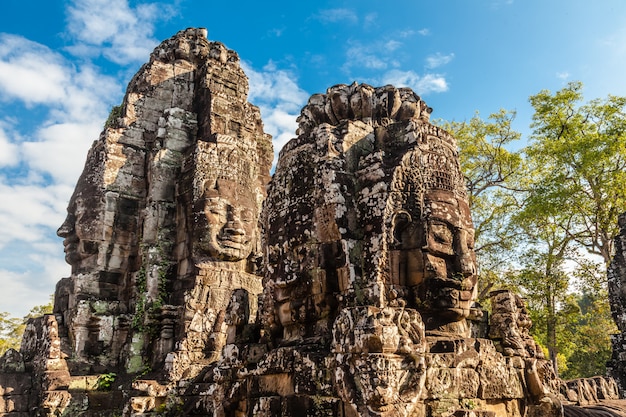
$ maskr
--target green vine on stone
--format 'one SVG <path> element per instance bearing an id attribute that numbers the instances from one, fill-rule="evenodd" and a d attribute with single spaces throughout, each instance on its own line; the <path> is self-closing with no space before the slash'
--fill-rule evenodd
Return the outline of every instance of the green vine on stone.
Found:
<path id="1" fill-rule="evenodd" d="M 167 298 L 167 291 L 168 275 L 173 263 L 166 255 L 161 243 L 163 239 L 159 239 L 159 243 L 156 246 L 150 247 L 146 245 L 142 245 L 141 249 L 144 261 L 141 269 L 137 272 L 136 279 L 136 285 L 137 297 L 135 309 L 135 314 L 132 321 L 132 327 L 138 331 L 151 333 L 156 331 L 156 328 L 146 328 L 145 324 L 146 314 L 151 315 L 158 315 L 162 306 L 166 304 Z M 155 267 L 157 271 L 158 283 L 157 297 L 153 300 L 148 299 L 147 289 L 148 270 L 152 271 L 151 267 Z M 167 234 L 167 229 L 160 230 L 159 235 Z M 150 256 L 151 249 L 156 251 Z"/>
<path id="2" fill-rule="evenodd" d="M 122 105 L 116 105 L 118 106 L 113 106 L 107 119 L 104 125 L 105 128 L 113 128 L 118 127 L 118 119 L 123 116 L 122 115 Z"/>
<path id="3" fill-rule="evenodd" d="M 136 303 L 135 310 L 135 314 L 132 321 L 132 327 L 140 331 L 144 331 L 143 323 L 146 304 L 147 280 L 146 270 L 143 266 L 138 272 L 136 276 L 136 284 L 138 296 Z"/>
<path id="4" fill-rule="evenodd" d="M 112 387 L 112 385 L 116 379 L 117 378 L 117 374 L 112 372 L 111 373 L 101 374 L 98 378 L 97 382 L 96 383 L 97 390 L 102 391 L 110 391 Z"/>

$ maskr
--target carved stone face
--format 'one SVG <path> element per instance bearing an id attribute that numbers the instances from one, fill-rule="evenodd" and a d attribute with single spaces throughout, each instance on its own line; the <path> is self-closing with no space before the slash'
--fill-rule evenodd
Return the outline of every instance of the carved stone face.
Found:
<path id="1" fill-rule="evenodd" d="M 402 283 L 412 290 L 417 307 L 421 312 L 434 315 L 445 321 L 459 320 L 468 317 L 477 280 L 474 247 L 474 233 L 471 223 L 468 205 L 466 201 L 455 196 L 452 192 L 438 190 L 425 193 L 422 220 L 412 218 L 408 212 L 400 212 L 396 214 L 393 225 L 395 242 L 402 255 L 399 273 L 403 275 Z"/>
<path id="2" fill-rule="evenodd" d="M 64 238 L 64 249 L 66 262 L 72 266 L 73 272 L 82 271 L 95 264 L 95 260 L 98 254 L 99 246 L 103 239 L 103 226 L 99 217 L 101 200 L 97 198 L 85 199 L 81 197 L 77 197 L 73 199 L 68 208 L 68 214 L 64 222 L 57 231 L 58 236 Z"/>
<path id="3" fill-rule="evenodd" d="M 413 364 L 406 357 L 389 354 L 370 354 L 354 357 L 349 360 L 352 376 L 355 380 L 355 386 L 358 387 L 364 403 L 368 410 L 377 413 L 390 412 L 392 416 L 396 411 L 395 407 L 403 403 L 400 393 L 411 373 L 415 372 Z"/>
<path id="4" fill-rule="evenodd" d="M 237 261 L 247 258 L 252 251 L 254 239 L 254 232 L 257 221 L 257 214 L 256 205 L 251 197 L 237 192 L 239 185 L 233 181 L 219 180 L 216 189 L 206 190 L 204 198 L 204 214 L 206 218 L 206 230 L 199 240 L 199 248 L 213 258 L 228 261 Z"/>
<path id="5" fill-rule="evenodd" d="M 336 353 L 337 369 L 335 373 L 335 383 L 342 400 L 350 405 L 360 415 L 374 415 L 384 417 L 412 415 L 411 411 L 422 391 L 425 377 L 423 356 L 426 348 L 423 324 L 419 313 L 412 309 L 394 308 L 358 307 L 350 309 L 344 309 L 334 323 L 332 348 Z"/>

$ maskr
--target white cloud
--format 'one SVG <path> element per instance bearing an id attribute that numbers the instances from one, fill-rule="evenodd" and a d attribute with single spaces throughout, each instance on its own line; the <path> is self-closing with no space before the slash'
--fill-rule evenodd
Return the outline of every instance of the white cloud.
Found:
<path id="1" fill-rule="evenodd" d="M 514 2 L 514 0 L 492 0 L 491 7 L 497 9 L 501 7 L 504 7 L 512 5 Z"/>
<path id="2" fill-rule="evenodd" d="M 429 29 L 428 28 L 425 28 L 418 30 L 418 33 L 423 36 L 429 36 L 431 33 Z"/>
<path id="3" fill-rule="evenodd" d="M 16 166 L 19 162 L 19 147 L 14 143 L 13 143 L 2 124 L 4 123 L 0 123 L 0 168 L 5 167 Z"/>
<path id="4" fill-rule="evenodd" d="M 301 108 L 306 102 L 309 95 L 297 85 L 294 75 L 285 70 L 280 70 L 276 68 L 275 64 L 271 62 L 266 65 L 262 71 L 256 71 L 243 61 L 242 67 L 249 79 L 249 85 L 250 87 L 248 99 L 250 102 L 259 106 L 264 105 L 269 105 L 290 112 L 299 112 Z"/>
<path id="5" fill-rule="evenodd" d="M 273 28 L 268 31 L 268 34 L 271 36 L 278 37 L 282 36 L 283 32 L 287 29 L 284 27 L 280 27 L 282 28 Z"/>
<path id="6" fill-rule="evenodd" d="M 35 172 L 29 172 L 29 179 L 37 178 L 35 173 L 51 175 L 54 180 L 67 184 L 73 184 L 78 177 L 89 145 L 96 139 L 108 112 L 109 104 L 120 97 L 123 90 L 117 81 L 98 72 L 98 69 L 89 64 L 77 66 L 45 46 L 17 36 L 0 35 L 0 94 L 7 101 L 21 102 L 30 107 L 39 106 L 45 114 L 40 126 L 26 126 L 19 141 L 15 140 L 16 134 L 6 135 L 6 121 L 0 133 L 0 166 L 16 165 L 22 160 Z"/>
<path id="7" fill-rule="evenodd" d="M 1 311 L 10 312 L 13 317 L 25 317 L 33 307 L 46 304 L 50 301 L 50 296 L 54 292 L 55 284 L 61 277 L 69 275 L 69 267 L 62 265 L 58 258 L 50 257 L 45 258 L 31 259 L 30 261 L 47 267 L 41 270 L 30 270 L 19 272 L 4 269 L 0 269 L 0 280 L 3 289 L 0 293 L 0 301 Z M 23 260 L 27 262 L 26 256 Z"/>
<path id="8" fill-rule="evenodd" d="M 378 18 L 378 14 L 374 12 L 367 14 L 364 18 L 364 24 L 366 28 L 375 24 Z"/>
<path id="9" fill-rule="evenodd" d="M 83 120 L 103 117 L 106 111 L 104 102 L 110 102 L 115 96 L 119 96 L 122 90 L 115 80 L 98 72 L 94 67 L 88 64 L 78 67 L 47 47 L 19 36 L 0 34 L 0 93 L 8 100 L 18 100 L 29 106 L 38 105 L 50 106 L 52 120 L 66 119 Z"/>
<path id="10" fill-rule="evenodd" d="M 597 42 L 602 55 L 610 57 L 623 57 L 626 53 L 626 27 L 621 27 L 617 29 L 617 30 L 602 38 Z"/>
<path id="11" fill-rule="evenodd" d="M 570 78 L 570 73 L 566 71 L 562 72 L 558 72 L 556 73 L 556 77 L 560 79 L 565 81 L 566 80 Z"/>
<path id="12" fill-rule="evenodd" d="M 275 155 L 274 165 L 279 152 L 287 141 L 294 137 L 297 126 L 296 120 L 302 107 L 306 104 L 309 94 L 298 86 L 295 76 L 288 71 L 277 69 L 273 62 L 268 63 L 262 71 L 256 71 L 243 61 L 242 66 L 249 79 L 250 88 L 248 101 L 260 107 L 265 131 L 272 135 Z"/>
<path id="13" fill-rule="evenodd" d="M 146 61 L 151 50 L 159 43 L 153 36 L 155 22 L 161 19 L 167 19 L 175 14 L 174 6 L 156 3 L 146 4 L 140 4 L 133 8 L 129 5 L 127 0 L 76 0 L 68 8 L 68 30 L 77 42 L 75 46 L 69 49 L 75 54 L 85 56 L 101 54 L 111 61 L 121 64 Z"/>
<path id="14" fill-rule="evenodd" d="M 65 210 L 73 187 L 68 185 L 55 185 L 43 186 L 35 184 L 7 184 L 6 179 L 0 178 L 0 222 L 3 226 L 3 232 L 0 236 L 0 248 L 4 248 L 10 242 L 16 241 L 35 242 L 45 241 L 46 233 L 57 229 L 62 223 L 65 216 Z"/>
<path id="15" fill-rule="evenodd" d="M 431 69 L 439 67 L 448 64 L 454 57 L 454 53 L 449 53 L 451 54 L 445 55 L 440 53 L 436 53 L 435 55 L 428 56 L 426 59 L 426 67 Z"/>
<path id="16" fill-rule="evenodd" d="M 396 50 L 403 45 L 402 44 L 402 43 L 398 41 L 394 40 L 390 40 L 385 43 L 385 48 L 390 52 L 392 52 Z"/>
<path id="17" fill-rule="evenodd" d="M 274 157 L 273 166 L 277 165 L 276 164 L 279 152 L 288 141 L 296 137 L 295 133 L 298 125 L 296 120 L 299 114 L 288 113 L 280 109 L 263 106 L 260 111 L 263 115 L 264 130 L 271 135 L 274 149 Z"/>
<path id="18" fill-rule="evenodd" d="M 16 35 L 0 34 L 0 90 L 6 99 L 18 99 L 28 105 L 58 103 L 66 96 L 64 87 L 69 81 L 69 74 L 63 64 L 63 57 L 45 46 Z"/>
<path id="19" fill-rule="evenodd" d="M 355 23 L 359 20 L 356 14 L 353 10 L 344 8 L 334 8 L 330 9 L 320 10 L 318 14 L 314 16 L 317 20 L 319 20 L 324 23 L 331 23 L 344 22 Z"/>
<path id="20" fill-rule="evenodd" d="M 92 123 L 61 123 L 41 128 L 37 133 L 38 142 L 28 141 L 22 144 L 24 156 L 31 168 L 51 175 L 55 181 L 65 184 L 74 184 L 80 175 L 89 147 L 97 137 L 102 128 L 102 120 L 98 119 Z"/>
<path id="21" fill-rule="evenodd" d="M 411 87 L 418 95 L 425 95 L 434 92 L 444 92 L 448 90 L 448 85 L 443 75 L 437 74 L 426 74 L 421 76 L 413 71 L 403 71 L 396 69 L 392 69 L 384 74 L 383 79 L 383 84 L 391 84 L 397 87 Z"/>
<path id="22" fill-rule="evenodd" d="M 350 42 L 350 45 L 346 51 L 346 61 L 342 68 L 346 72 L 350 72 L 351 68 L 364 68 L 378 70 L 386 69 L 388 67 L 388 63 L 384 58 L 382 51 L 385 51 L 384 46 L 376 44 L 364 45 L 358 42 Z"/>

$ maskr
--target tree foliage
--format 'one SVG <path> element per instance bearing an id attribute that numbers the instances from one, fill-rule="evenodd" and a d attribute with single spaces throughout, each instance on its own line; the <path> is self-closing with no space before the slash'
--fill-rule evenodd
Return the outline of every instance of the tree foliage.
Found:
<path id="1" fill-rule="evenodd" d="M 566 377 L 587 376 L 602 371 L 610 346 L 608 336 L 614 329 L 609 313 L 606 292 L 606 267 L 613 255 L 613 240 L 618 232 L 617 215 L 626 209 L 626 98 L 613 96 L 584 102 L 581 83 L 575 82 L 554 93 L 544 90 L 530 97 L 530 102 L 535 110 L 528 145 L 520 150 L 511 150 L 521 135 L 510 128 L 516 113 L 502 110 L 483 122 L 477 113 L 469 122 L 454 122 L 444 125 L 458 139 L 462 169 L 465 174 L 476 231 L 476 252 L 481 265 L 480 278 L 488 282 L 481 287 L 486 291 L 493 285 L 504 285 L 519 290 L 527 299 L 535 322 L 534 335 L 547 348 L 550 357 Z M 590 254 L 601 258 L 600 265 L 590 258 Z M 582 336 L 584 332 L 595 335 L 592 340 Z"/>
<path id="2" fill-rule="evenodd" d="M 513 130 L 511 125 L 516 113 L 502 110 L 489 116 L 487 121 L 482 120 L 478 113 L 468 122 L 448 122 L 442 126 L 456 137 L 460 149 L 459 158 L 464 173 L 475 230 L 476 245 L 475 250 L 481 261 L 480 280 L 482 289 L 480 298 L 484 298 L 489 289 L 498 281 L 498 276 L 503 272 L 500 268 L 515 244 L 516 231 L 510 217 L 519 207 L 517 192 L 523 179 L 522 175 L 524 171 L 523 160 L 519 152 L 507 149 L 521 139 L 521 134 Z"/>
<path id="3" fill-rule="evenodd" d="M 29 314 L 22 318 L 11 317 L 10 313 L 4 312 L 0 312 L 0 357 L 8 350 L 12 348 L 18 350 L 20 346 L 23 333 L 26 327 L 26 324 L 29 319 L 52 313 L 53 306 L 52 299 L 48 304 L 35 306 L 29 312 Z"/>
<path id="4" fill-rule="evenodd" d="M 19 318 L 11 317 L 9 313 L 5 312 L 0 312 L 0 355 L 3 355 L 9 348 L 18 349 L 20 345 L 21 338 L 25 328 L 24 320 Z"/>
<path id="5" fill-rule="evenodd" d="M 582 83 L 574 82 L 554 94 L 544 90 L 531 97 L 530 101 L 534 109 L 532 142 L 526 151 L 528 158 L 532 160 L 539 175 L 532 187 L 532 195 L 528 202 L 536 209 L 555 216 L 555 224 L 575 242 L 591 253 L 601 256 L 606 265 L 610 262 L 613 252 L 613 241 L 618 232 L 617 217 L 626 206 L 626 97 L 610 96 L 604 100 L 596 99 L 583 105 Z"/>

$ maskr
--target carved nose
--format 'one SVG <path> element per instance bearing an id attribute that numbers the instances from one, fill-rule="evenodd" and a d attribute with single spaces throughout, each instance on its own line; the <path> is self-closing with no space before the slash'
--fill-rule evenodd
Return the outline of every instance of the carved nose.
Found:
<path id="1" fill-rule="evenodd" d="M 459 263 L 459 267 L 460 271 L 463 275 L 468 276 L 475 275 L 477 271 L 476 270 L 476 266 L 474 261 L 470 254 L 467 253 L 460 256 Z"/>
<path id="2" fill-rule="evenodd" d="M 245 234 L 245 230 L 243 229 L 243 225 L 238 214 L 232 211 L 231 211 L 227 222 L 225 226 L 225 230 L 231 234 L 236 235 L 241 235 Z"/>
<path id="3" fill-rule="evenodd" d="M 245 231 L 244 229 L 240 227 L 236 227 L 233 225 L 229 224 L 225 229 L 225 231 L 231 235 L 240 236 L 245 235 Z"/>
<path id="4" fill-rule="evenodd" d="M 74 230 L 74 219 L 70 216 L 68 216 L 63 223 L 56 232 L 57 236 L 64 238 L 68 237 Z"/>
<path id="5" fill-rule="evenodd" d="M 467 238 L 468 240 L 467 232 L 464 230 L 460 230 L 459 233 L 457 243 L 457 265 L 459 272 L 465 276 L 469 276 L 477 274 L 475 261 L 471 251 L 468 245 Z"/>

